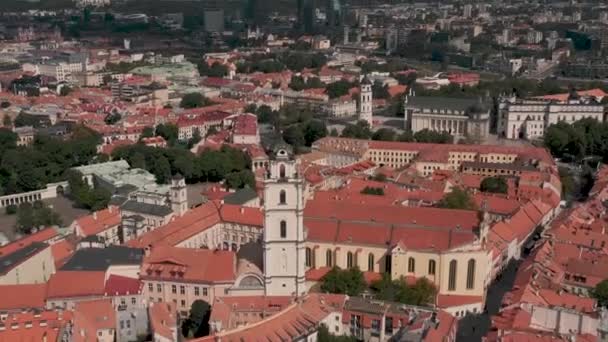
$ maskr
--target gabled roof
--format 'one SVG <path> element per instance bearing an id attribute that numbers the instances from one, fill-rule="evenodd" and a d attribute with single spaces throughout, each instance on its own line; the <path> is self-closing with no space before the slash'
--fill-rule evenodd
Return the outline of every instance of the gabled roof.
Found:
<path id="1" fill-rule="evenodd" d="M 49 278 L 47 290 L 47 299 L 70 298 L 97 296 L 104 296 L 105 280 L 105 272 L 101 271 L 58 271 Z"/>
<path id="2" fill-rule="evenodd" d="M 215 282 L 233 282 L 236 278 L 235 274 L 236 256 L 234 252 L 228 251 L 201 249 L 196 249 L 162 246 L 152 248 L 149 256 L 146 257 L 141 271 L 141 277 L 144 279 L 160 279 L 179 282 L 200 282 L 204 283 Z"/>

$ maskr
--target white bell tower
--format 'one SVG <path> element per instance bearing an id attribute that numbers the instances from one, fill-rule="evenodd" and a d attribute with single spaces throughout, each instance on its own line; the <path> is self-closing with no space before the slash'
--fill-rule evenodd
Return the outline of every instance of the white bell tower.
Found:
<path id="1" fill-rule="evenodd" d="M 373 114 L 372 109 L 372 99 L 373 101 L 372 85 L 371 81 L 365 76 L 361 83 L 360 89 L 359 114 L 359 121 L 367 121 L 371 129 L 372 127 L 372 118 Z"/>
<path id="2" fill-rule="evenodd" d="M 296 162 L 292 159 L 290 148 L 286 145 L 281 145 L 274 149 L 274 160 L 271 160 L 264 187 L 264 266 L 265 294 L 269 296 L 294 296 L 299 297 L 307 293 L 305 283 L 305 241 L 303 221 L 304 197 L 304 183 L 297 171 Z"/>
<path id="3" fill-rule="evenodd" d="M 175 216 L 181 216 L 188 210 L 188 206 L 187 191 L 185 180 L 181 175 L 177 174 L 172 178 L 170 192 L 170 201 L 171 207 L 173 211 Z"/>

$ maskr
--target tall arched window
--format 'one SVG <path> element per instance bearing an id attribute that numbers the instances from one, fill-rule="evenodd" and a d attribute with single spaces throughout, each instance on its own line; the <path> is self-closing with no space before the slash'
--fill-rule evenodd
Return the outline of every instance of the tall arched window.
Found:
<path id="1" fill-rule="evenodd" d="M 413 273 L 415 272 L 415 259 L 412 257 L 411 256 L 408 260 L 408 272 Z"/>
<path id="2" fill-rule="evenodd" d="M 305 250 L 305 266 L 310 267 L 312 267 L 312 252 L 311 248 L 307 247 Z"/>
<path id="3" fill-rule="evenodd" d="M 285 190 L 281 190 L 279 194 L 279 204 L 286 204 L 286 194 Z"/>
<path id="4" fill-rule="evenodd" d="M 287 226 L 286 221 L 282 220 L 281 222 L 280 220 L 280 237 L 282 238 L 286 238 L 286 236 Z"/>
<path id="5" fill-rule="evenodd" d="M 451 260 L 449 264 L 449 271 L 448 286 L 448 290 L 451 291 L 455 291 L 456 287 L 456 279 L 457 265 L 457 261 L 455 260 Z"/>
<path id="6" fill-rule="evenodd" d="M 368 258 L 368 271 L 373 272 L 374 270 L 374 263 L 375 265 L 374 255 L 371 253 L 369 253 Z"/>
<path id="7" fill-rule="evenodd" d="M 466 288 L 468 289 L 472 289 L 474 288 L 475 274 L 475 269 L 476 263 L 474 259 L 470 259 L 468 262 L 467 267 L 467 279 Z"/>
<path id="8" fill-rule="evenodd" d="M 329 267 L 333 267 L 333 256 L 332 251 L 328 249 L 326 252 L 326 266 Z"/>
<path id="9" fill-rule="evenodd" d="M 436 264 L 435 260 L 429 260 L 428 269 L 428 274 L 431 275 L 435 275 L 436 269 Z"/>
<path id="10" fill-rule="evenodd" d="M 347 268 L 351 269 L 354 265 L 354 260 L 352 252 L 348 252 L 347 255 Z"/>
<path id="11" fill-rule="evenodd" d="M 285 178 L 286 176 L 286 171 L 285 166 L 284 164 L 280 164 L 279 169 L 279 174 L 280 178 Z"/>

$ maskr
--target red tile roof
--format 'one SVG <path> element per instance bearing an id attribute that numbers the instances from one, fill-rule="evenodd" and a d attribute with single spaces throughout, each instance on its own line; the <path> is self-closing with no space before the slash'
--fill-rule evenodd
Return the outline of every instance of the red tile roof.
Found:
<path id="1" fill-rule="evenodd" d="M 204 283 L 219 282 L 233 282 L 236 278 L 235 274 L 236 256 L 234 252 L 230 251 L 185 248 L 162 246 L 152 248 L 149 256 L 145 257 L 142 267 L 141 275 L 142 279 L 148 279 L 163 280 L 179 282 L 200 282 Z"/>
<path id="2" fill-rule="evenodd" d="M 0 285 L 0 292 L 2 295 L 0 298 L 0 310 L 9 310 L 29 308 L 44 308 L 45 306 L 47 287 L 46 283 L 41 284 L 32 284 L 10 285 Z"/>
<path id="3" fill-rule="evenodd" d="M 108 229 L 116 227 L 121 224 L 121 216 L 119 208 L 115 206 L 111 206 L 106 209 L 101 210 L 89 215 L 77 219 L 75 223 L 79 229 L 77 232 L 84 237 L 98 234 Z"/>
<path id="4" fill-rule="evenodd" d="M 174 246 L 188 238 L 215 226 L 221 222 L 219 211 L 214 202 L 209 202 L 200 206 L 190 210 L 180 217 L 176 217 L 169 223 L 141 236 L 136 239 L 128 241 L 127 245 L 131 247 L 137 247 L 144 248 L 150 246 L 163 245 Z"/>
<path id="5" fill-rule="evenodd" d="M 483 303 L 483 296 L 454 295 L 450 295 L 438 294 L 436 297 L 436 305 L 441 308 L 447 308 L 465 305 L 475 304 L 479 303 Z"/>
<path id="6" fill-rule="evenodd" d="M 52 228 L 46 228 L 36 233 L 29 235 L 27 235 L 22 238 L 8 244 L 0 247 L 0 257 L 7 255 L 26 247 L 35 242 L 49 242 L 54 238 L 58 237 L 58 233 L 56 229 Z"/>
<path id="7" fill-rule="evenodd" d="M 143 283 L 141 280 L 122 276 L 111 274 L 106 281 L 104 292 L 109 296 L 120 296 L 138 294 L 142 293 Z"/>
<path id="8" fill-rule="evenodd" d="M 55 264 L 55 268 L 58 269 L 76 252 L 75 244 L 68 240 L 65 239 L 52 245 L 51 246 L 51 251 Z"/>
<path id="9" fill-rule="evenodd" d="M 49 278 L 47 290 L 47 299 L 71 298 L 94 296 L 103 296 L 105 292 L 105 272 L 101 271 L 58 271 Z"/>
<path id="10" fill-rule="evenodd" d="M 169 340 L 173 340 L 176 336 L 175 331 L 179 330 L 177 326 L 177 312 L 175 303 L 153 302 L 148 308 L 150 325 L 153 334 L 158 334 Z"/>
<path id="11" fill-rule="evenodd" d="M 78 333 L 71 334 L 74 342 L 87 342 L 93 340 L 97 340 L 98 332 L 101 330 L 107 330 L 111 329 L 116 331 L 117 320 L 116 319 L 116 313 L 112 305 L 112 302 L 109 298 L 104 300 L 84 301 L 75 303 L 74 312 L 73 330 Z"/>

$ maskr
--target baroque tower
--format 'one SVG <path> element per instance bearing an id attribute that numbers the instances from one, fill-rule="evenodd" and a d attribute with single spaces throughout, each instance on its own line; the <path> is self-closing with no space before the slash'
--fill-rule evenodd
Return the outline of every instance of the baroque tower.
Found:
<path id="1" fill-rule="evenodd" d="M 265 294 L 272 296 L 294 296 L 299 297 L 307 293 L 305 283 L 305 241 L 303 220 L 304 198 L 304 182 L 298 173 L 295 160 L 291 157 L 290 146 L 280 144 L 274 150 L 274 158 L 270 163 L 269 169 L 264 184 L 264 266 Z"/>
<path id="2" fill-rule="evenodd" d="M 188 209 L 188 205 L 186 185 L 183 176 L 178 174 L 173 177 L 171 181 L 170 196 L 171 196 L 170 200 L 171 208 L 176 216 L 182 216 Z"/>
<path id="3" fill-rule="evenodd" d="M 370 128 L 372 128 L 372 85 L 370 80 L 365 76 L 361 83 L 360 89 L 359 108 L 359 120 L 365 121 L 369 123 Z"/>

